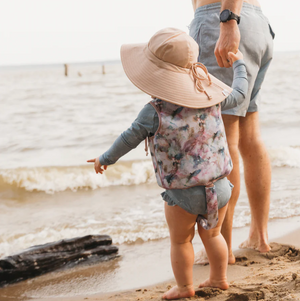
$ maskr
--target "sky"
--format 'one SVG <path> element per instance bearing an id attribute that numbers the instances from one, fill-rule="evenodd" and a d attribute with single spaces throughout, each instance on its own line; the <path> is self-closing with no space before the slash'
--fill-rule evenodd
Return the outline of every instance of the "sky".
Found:
<path id="1" fill-rule="evenodd" d="M 153 0 L 149 1 L 141 0 L 0 0 L 0 65 L 23 65 L 82 62 L 90 62 L 121 59 L 119 53 L 121 44 L 147 42 L 155 32 L 165 27 L 175 27 L 188 32 L 188 27 L 193 17 L 192 0 Z M 285 0 L 284 4 L 274 0 L 260 0 L 262 10 L 268 18 L 276 35 L 274 43 L 276 51 L 300 51 L 300 40 L 299 36 L 300 24 L 299 12 L 300 8 L 300 0 Z"/>

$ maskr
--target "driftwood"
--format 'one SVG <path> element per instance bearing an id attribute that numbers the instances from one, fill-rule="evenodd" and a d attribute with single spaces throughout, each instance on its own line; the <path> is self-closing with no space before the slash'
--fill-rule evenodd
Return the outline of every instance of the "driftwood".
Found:
<path id="1" fill-rule="evenodd" d="M 32 278 L 63 267 L 71 267 L 83 261 L 85 262 L 93 259 L 93 262 L 103 261 L 117 257 L 118 247 L 111 245 L 112 239 L 107 235 L 90 235 L 88 236 L 62 240 L 61 241 L 34 246 L 20 253 L 0 259 L 0 287 L 9 284 Z"/>

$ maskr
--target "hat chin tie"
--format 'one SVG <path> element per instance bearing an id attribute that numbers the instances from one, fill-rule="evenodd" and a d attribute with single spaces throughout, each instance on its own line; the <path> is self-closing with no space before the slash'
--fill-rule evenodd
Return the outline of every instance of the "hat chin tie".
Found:
<path id="1" fill-rule="evenodd" d="M 208 79 L 209 83 L 210 86 L 212 82 L 207 70 L 207 69 L 202 63 L 196 62 L 197 63 L 193 63 L 191 67 L 192 73 L 195 83 L 195 85 L 198 91 L 206 94 L 209 100 L 213 99 L 212 98 L 212 96 L 207 93 L 202 84 L 202 81 Z M 198 73 L 197 68 L 199 68 L 203 70 L 207 76 L 208 77 L 203 76 Z"/>

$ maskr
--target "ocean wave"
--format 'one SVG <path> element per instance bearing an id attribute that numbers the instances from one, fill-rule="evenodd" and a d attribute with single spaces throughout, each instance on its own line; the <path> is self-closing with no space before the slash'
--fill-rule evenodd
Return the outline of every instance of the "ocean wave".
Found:
<path id="1" fill-rule="evenodd" d="M 153 185 L 146 187 L 135 187 L 134 192 L 130 189 L 111 189 L 103 194 L 100 189 L 98 192 L 88 191 L 82 193 L 76 197 L 69 198 L 62 194 L 58 194 L 54 196 L 32 198 L 28 195 L 28 201 L 15 203 L 15 199 L 11 200 L 3 199 L 0 203 L 1 218 L 3 226 L 0 230 L 0 256 L 6 256 L 32 246 L 62 239 L 95 234 L 106 234 L 111 236 L 114 244 L 119 244 L 151 241 L 166 238 L 169 234 L 164 214 L 164 203 L 159 194 L 161 190 L 155 189 Z M 299 186 L 297 186 L 297 179 L 298 169 L 290 169 L 283 178 L 281 169 L 277 169 L 273 174 L 270 211 L 269 217 L 273 219 L 300 216 Z M 235 229 L 251 224 L 251 213 L 248 198 L 243 186 L 235 211 L 233 225 Z M 119 169 L 127 169 L 134 164 L 120 164 Z M 146 166 L 150 163 L 142 161 Z M 140 164 L 134 168 L 142 168 Z"/>
<path id="2" fill-rule="evenodd" d="M 75 207 L 64 212 L 61 206 L 59 211 L 57 207 L 52 206 L 46 209 L 47 216 L 41 211 L 35 214 L 35 222 L 27 224 L 26 230 L 22 227 L 16 227 L 10 231 L 2 231 L 0 238 L 0 257 L 9 255 L 20 251 L 34 245 L 42 244 L 67 238 L 77 237 L 92 234 L 105 234 L 111 236 L 113 240 L 113 244 L 118 244 L 150 241 L 164 238 L 169 236 L 168 228 L 165 219 L 163 202 L 159 196 L 154 197 L 144 196 L 146 202 L 135 206 L 129 206 L 119 211 L 115 209 L 114 214 L 103 214 L 98 206 L 98 202 L 92 204 L 96 207 L 85 206 Z M 29 215 L 36 210 L 33 205 L 32 210 L 25 208 L 24 211 Z"/>
<path id="3" fill-rule="evenodd" d="M 143 206 L 133 206 L 112 215 L 105 216 L 99 212 L 96 215 L 93 210 L 83 209 L 84 214 L 71 210 L 69 215 L 63 216 L 62 210 L 53 207 L 46 210 L 53 215 L 52 223 L 40 217 L 36 217 L 35 223 L 34 221 L 26 231 L 23 227 L 15 227 L 15 229 L 10 231 L 3 231 L 0 238 L 0 257 L 7 256 L 28 248 L 32 246 L 65 239 L 93 234 L 106 234 L 112 237 L 114 244 L 120 245 L 126 243 L 144 242 L 162 239 L 169 237 L 168 227 L 166 222 L 161 198 L 157 197 L 153 198 L 146 197 L 147 200 Z M 300 216 L 299 200 L 295 202 L 295 197 L 275 198 L 271 201 L 270 212 L 270 219 L 285 218 L 296 216 Z M 250 208 L 247 199 L 241 199 L 237 205 L 234 216 L 233 225 L 234 228 L 240 228 L 250 224 L 251 218 Z"/>
<path id="4" fill-rule="evenodd" d="M 300 147 L 297 146 L 293 147 L 288 146 L 284 147 L 280 147 L 272 147 L 268 149 L 272 166 L 277 167 L 293 167 L 300 168 Z"/>
<path id="5" fill-rule="evenodd" d="M 112 166 L 109 166 L 106 172 L 101 175 L 95 173 L 92 166 L 49 167 L 23 168 L 0 170 L 0 187 L 10 186 L 17 189 L 24 189 L 27 191 L 42 191 L 48 193 L 53 193 L 68 190 L 76 191 L 79 189 L 95 189 L 103 187 L 126 185 L 135 185 L 155 182 L 154 170 L 153 169 L 152 163 L 149 159 L 148 161 L 120 162 Z"/>
<path id="6" fill-rule="evenodd" d="M 155 177 L 151 160 L 145 161 L 124 161 L 108 167 L 104 174 L 100 175 L 96 175 L 92 166 L 48 167 L 23 168 L 0 170 L 0 190 L 4 188 L 8 185 L 16 189 L 24 189 L 27 191 L 42 191 L 48 193 L 53 193 L 68 190 L 76 191 L 80 189 L 94 189 L 111 186 L 132 185 L 136 185 L 155 182 Z M 271 161 L 273 167 L 287 167 L 300 168 L 300 147 L 274 147 L 268 149 Z M 241 163 L 241 173 L 243 168 Z"/>

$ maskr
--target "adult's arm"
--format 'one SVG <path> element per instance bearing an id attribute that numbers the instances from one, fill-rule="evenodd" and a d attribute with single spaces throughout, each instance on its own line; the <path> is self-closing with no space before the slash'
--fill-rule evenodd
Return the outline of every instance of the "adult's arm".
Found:
<path id="1" fill-rule="evenodd" d="M 115 163 L 119 158 L 123 156 L 131 150 L 135 148 L 144 140 L 149 136 L 155 134 L 159 124 L 159 121 L 157 113 L 153 106 L 151 104 L 147 104 L 141 111 L 136 119 L 132 124 L 130 128 L 125 131 L 118 137 L 110 148 L 103 154 L 99 158 L 101 165 L 110 165 Z"/>
<path id="2" fill-rule="evenodd" d="M 219 66 L 228 68 L 232 66 L 228 60 L 228 52 L 236 53 L 238 49 L 240 41 L 240 33 L 237 22 L 236 20 L 230 20 L 224 23 L 220 22 L 220 35 L 215 47 L 215 55 Z M 239 16 L 242 8 L 243 0 L 221 0 L 221 11 L 228 9 Z"/>

